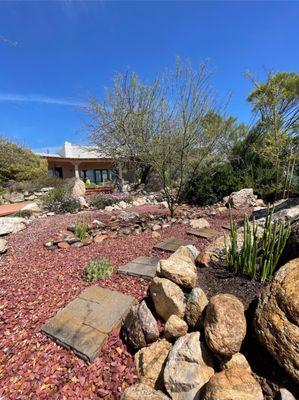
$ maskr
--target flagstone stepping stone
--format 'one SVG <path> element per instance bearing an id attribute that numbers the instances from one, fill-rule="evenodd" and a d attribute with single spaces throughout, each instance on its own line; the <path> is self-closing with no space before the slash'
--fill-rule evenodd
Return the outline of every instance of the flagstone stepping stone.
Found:
<path id="1" fill-rule="evenodd" d="M 119 274 L 123 274 L 140 277 L 144 278 L 149 280 L 154 278 L 156 274 L 156 271 L 159 260 L 158 258 L 149 257 L 141 256 L 131 261 L 118 269 L 117 272 Z"/>
<path id="2" fill-rule="evenodd" d="M 209 228 L 202 228 L 204 229 L 196 230 L 191 230 L 187 232 L 187 234 L 196 236 L 197 237 L 208 239 L 217 237 L 218 236 L 222 235 L 222 232 L 217 231 Z"/>
<path id="3" fill-rule="evenodd" d="M 184 246 L 191 245 L 195 244 L 191 241 L 189 241 L 176 237 L 172 237 L 156 244 L 153 248 L 156 249 L 164 251 L 175 252 L 179 247 Z"/>
<path id="4" fill-rule="evenodd" d="M 91 286 L 83 291 L 83 292 L 43 325 L 41 329 L 46 335 L 62 346 L 72 350 L 81 358 L 88 362 L 93 362 L 99 353 L 102 347 L 106 341 L 110 332 L 121 324 L 121 321 L 125 318 L 131 307 L 135 302 L 135 298 L 121 293 L 97 286 Z"/>

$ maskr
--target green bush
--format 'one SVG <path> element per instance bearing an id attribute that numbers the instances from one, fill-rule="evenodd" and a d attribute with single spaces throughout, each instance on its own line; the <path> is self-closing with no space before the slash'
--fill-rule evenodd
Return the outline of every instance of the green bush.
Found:
<path id="1" fill-rule="evenodd" d="M 107 206 L 111 206 L 117 203 L 117 199 L 111 198 L 113 197 L 108 197 L 101 195 L 95 195 L 90 199 L 89 204 L 94 207 L 98 209 L 103 209 Z"/>
<path id="2" fill-rule="evenodd" d="M 18 181 L 34 181 L 42 178 L 46 178 L 47 174 L 47 161 L 30 150 L 19 146 L 0 136 L 0 182 L 8 182 L 9 180 Z"/>
<path id="3" fill-rule="evenodd" d="M 113 266 L 110 262 L 110 261 L 105 258 L 103 258 L 99 257 L 99 258 L 89 261 L 86 266 L 83 275 L 83 279 L 87 281 L 88 282 L 90 282 L 94 280 L 99 280 L 111 275 L 113 272 Z"/>
<path id="4" fill-rule="evenodd" d="M 75 224 L 75 236 L 81 240 L 84 240 L 86 237 L 88 229 L 88 224 L 86 222 L 82 221 L 77 221 Z"/>
<path id="5" fill-rule="evenodd" d="M 71 196 L 68 191 L 64 186 L 59 186 L 51 190 L 50 190 L 43 200 L 44 204 L 49 211 L 61 214 L 65 213 L 70 212 L 70 213 L 78 211 L 80 208 L 80 202 L 76 199 Z"/>
<path id="6" fill-rule="evenodd" d="M 260 274 L 260 279 L 262 282 L 273 275 L 277 266 L 279 260 L 291 231 L 290 224 L 286 225 L 282 222 L 272 222 L 274 208 L 268 209 L 263 234 L 260 240 L 258 236 L 258 229 L 255 220 L 250 224 L 246 215 L 244 218 L 243 227 L 243 244 L 240 250 L 238 248 L 237 225 L 233 220 L 230 212 L 230 226 L 231 230 L 230 237 L 230 246 L 228 246 L 225 239 L 225 250 L 228 264 L 235 274 L 249 276 L 255 278 L 259 269 Z"/>

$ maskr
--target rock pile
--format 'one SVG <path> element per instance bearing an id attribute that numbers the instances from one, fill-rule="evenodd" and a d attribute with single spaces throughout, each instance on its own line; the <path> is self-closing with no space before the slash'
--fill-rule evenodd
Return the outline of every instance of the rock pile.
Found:
<path id="1" fill-rule="evenodd" d="M 157 270 L 157 275 L 151 283 L 149 293 L 157 315 L 165 322 L 164 329 L 159 333 L 154 342 L 150 343 L 145 339 L 147 328 L 141 327 L 142 323 L 138 314 L 138 308 L 134 307 L 124 322 L 123 330 L 129 344 L 135 343 L 134 348 L 139 350 L 134 357 L 138 374 L 139 383 L 127 389 L 123 395 L 122 400 L 133 400 L 139 398 L 151 400 L 155 399 L 192 400 L 238 400 L 242 399 L 253 400 L 263 400 L 261 387 L 252 374 L 250 367 L 246 359 L 239 351 L 246 332 L 246 322 L 243 305 L 234 295 L 223 294 L 212 297 L 209 301 L 201 288 L 197 286 L 197 280 L 190 279 L 191 271 L 195 271 L 195 259 L 199 255 L 194 246 L 182 246 L 167 260 L 161 260 Z M 151 327 L 154 326 L 152 313 L 149 318 Z M 136 330 L 131 327 L 139 326 Z"/>

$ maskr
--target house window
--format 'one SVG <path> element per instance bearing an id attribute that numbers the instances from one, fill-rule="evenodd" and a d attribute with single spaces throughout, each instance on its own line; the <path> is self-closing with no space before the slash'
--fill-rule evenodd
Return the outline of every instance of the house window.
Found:
<path id="1" fill-rule="evenodd" d="M 115 177 L 115 172 L 107 169 L 100 169 L 102 170 L 96 169 L 98 170 L 82 170 L 81 173 L 81 178 L 85 181 L 88 177 L 92 183 L 100 184 L 103 183 L 112 181 Z"/>

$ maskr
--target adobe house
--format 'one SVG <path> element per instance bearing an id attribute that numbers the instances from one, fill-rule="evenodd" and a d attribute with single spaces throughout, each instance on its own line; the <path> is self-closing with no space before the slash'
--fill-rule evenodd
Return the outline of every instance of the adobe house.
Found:
<path id="1" fill-rule="evenodd" d="M 81 178 L 84 182 L 88 177 L 91 182 L 100 185 L 108 184 L 114 181 L 117 176 L 125 181 L 134 182 L 134 176 L 133 172 L 126 168 L 121 168 L 120 165 L 116 168 L 112 158 L 107 157 L 99 152 L 94 148 L 90 146 L 84 146 L 65 142 L 60 150 L 57 154 L 37 153 L 48 160 L 48 176 L 56 176 L 63 179 L 76 177 L 77 178 Z"/>

